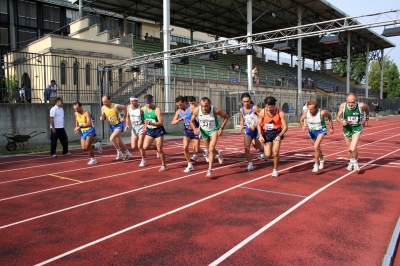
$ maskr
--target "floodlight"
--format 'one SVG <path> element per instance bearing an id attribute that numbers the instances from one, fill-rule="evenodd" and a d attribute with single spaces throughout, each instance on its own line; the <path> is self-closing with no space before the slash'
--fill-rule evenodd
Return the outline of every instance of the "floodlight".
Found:
<path id="1" fill-rule="evenodd" d="M 341 37 L 339 36 L 341 35 L 332 35 L 330 36 L 325 36 L 320 39 L 319 43 L 328 44 L 335 44 L 342 43 L 343 41 Z"/>
<path id="2" fill-rule="evenodd" d="M 400 27 L 395 27 L 391 28 L 385 28 L 382 34 L 381 35 L 385 37 L 387 37 L 400 36 Z"/>
<path id="3" fill-rule="evenodd" d="M 234 55 L 245 56 L 254 54 L 253 53 L 253 49 L 242 49 L 238 50 L 235 50 L 233 54 Z"/>
<path id="4" fill-rule="evenodd" d="M 127 72 L 140 72 L 140 70 L 139 66 L 132 66 L 128 68 L 124 71 Z"/>
<path id="5" fill-rule="evenodd" d="M 152 69 L 158 69 L 163 67 L 162 61 L 158 61 L 160 62 L 149 63 L 147 64 L 147 68 Z"/>
<path id="6" fill-rule="evenodd" d="M 171 63 L 173 64 L 182 65 L 189 64 L 189 60 L 188 56 L 184 56 L 182 57 L 173 59 Z"/>
<path id="7" fill-rule="evenodd" d="M 272 50 L 280 50 L 278 51 L 290 50 L 294 48 L 294 44 L 292 42 L 286 41 L 285 42 L 273 44 L 275 45 L 273 46 Z"/>
<path id="8" fill-rule="evenodd" d="M 209 54 L 205 54 L 199 57 L 199 60 L 203 60 L 207 61 L 214 60 L 218 59 L 218 55 L 217 52 L 213 52 Z"/>

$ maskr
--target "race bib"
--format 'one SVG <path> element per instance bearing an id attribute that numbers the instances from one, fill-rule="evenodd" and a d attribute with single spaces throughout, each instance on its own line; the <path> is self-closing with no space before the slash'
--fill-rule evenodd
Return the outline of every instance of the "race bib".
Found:
<path id="1" fill-rule="evenodd" d="M 142 122 L 140 118 L 134 118 L 132 121 L 132 125 L 137 126 L 142 124 Z"/>
<path id="2" fill-rule="evenodd" d="M 271 123 L 267 123 L 269 124 L 263 124 L 265 125 L 265 129 L 266 131 L 271 130 L 275 129 L 274 128 L 274 125 Z"/>
<path id="3" fill-rule="evenodd" d="M 110 116 L 109 118 L 108 116 L 109 121 L 111 124 L 115 124 L 116 123 L 115 118 L 114 116 Z"/>
<path id="4" fill-rule="evenodd" d="M 150 123 L 154 123 L 157 122 L 153 119 L 149 119 L 149 118 L 145 120 L 150 121 Z M 153 125 L 147 125 L 148 128 L 153 129 L 157 127 Z"/>
<path id="5" fill-rule="evenodd" d="M 192 130 L 191 125 L 190 127 L 190 123 L 185 123 L 184 125 L 187 130 Z"/>
<path id="6" fill-rule="evenodd" d="M 215 121 L 213 120 L 201 120 L 200 123 L 201 128 L 206 131 L 209 131 L 215 128 Z"/>
<path id="7" fill-rule="evenodd" d="M 359 117 L 357 116 L 349 116 L 347 119 L 348 124 L 358 124 L 359 120 L 358 121 Z"/>
<path id="8" fill-rule="evenodd" d="M 245 119 L 245 122 L 248 128 L 249 127 L 256 125 L 255 124 L 254 120 L 249 118 L 250 119 Z"/>

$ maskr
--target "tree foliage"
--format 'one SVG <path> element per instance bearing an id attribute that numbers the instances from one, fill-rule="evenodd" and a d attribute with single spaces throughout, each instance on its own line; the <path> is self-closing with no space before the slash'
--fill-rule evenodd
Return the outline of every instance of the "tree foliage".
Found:
<path id="1" fill-rule="evenodd" d="M 358 54 L 355 54 L 351 55 L 350 62 L 350 78 L 356 82 L 358 84 L 362 83 L 365 79 L 366 71 L 366 55 L 362 53 Z M 336 58 L 332 60 L 332 68 L 334 73 L 338 73 L 342 75 L 348 74 L 347 73 L 347 57 L 343 57 L 339 58 Z"/>
<path id="2" fill-rule="evenodd" d="M 398 68 L 396 64 L 390 58 L 385 56 L 384 59 L 383 87 L 383 90 L 389 99 L 393 99 L 397 97 L 400 91 L 400 81 Z M 380 90 L 381 76 L 381 61 L 375 60 L 371 62 L 369 77 L 369 85 L 371 88 L 371 90 Z"/>

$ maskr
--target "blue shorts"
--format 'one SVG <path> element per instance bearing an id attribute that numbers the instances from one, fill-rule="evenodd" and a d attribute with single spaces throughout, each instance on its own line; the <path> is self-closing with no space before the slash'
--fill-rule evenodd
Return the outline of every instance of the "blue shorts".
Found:
<path id="1" fill-rule="evenodd" d="M 265 143 L 270 142 L 271 142 L 279 135 L 283 131 L 279 129 L 272 129 L 274 130 L 269 130 L 265 132 L 263 136 Z M 284 137 L 285 136 L 281 136 L 281 141 Z"/>
<path id="2" fill-rule="evenodd" d="M 258 136 L 258 132 L 256 127 L 253 131 L 248 130 L 248 129 L 246 126 L 245 135 L 249 136 L 253 139 L 256 139 Z"/>
<path id="3" fill-rule="evenodd" d="M 154 128 L 147 128 L 146 133 L 146 135 L 151 137 L 156 138 L 160 137 L 166 134 L 165 128 L 162 126 L 163 127 L 156 128 L 152 129 Z"/>
<path id="4" fill-rule="evenodd" d="M 326 128 L 324 128 L 320 130 L 309 130 L 308 134 L 309 136 L 313 141 L 314 142 L 315 142 L 318 136 L 318 135 L 322 134 L 326 135 Z"/>
<path id="5" fill-rule="evenodd" d="M 91 129 L 82 132 L 81 139 L 86 140 L 86 138 L 92 136 L 96 136 L 96 131 L 94 127 L 89 128 Z"/>
<path id="6" fill-rule="evenodd" d="M 193 130 L 191 130 L 185 129 L 184 131 L 184 135 L 186 138 L 198 140 L 200 139 L 200 135 L 195 135 Z"/>
<path id="7" fill-rule="evenodd" d="M 125 131 L 124 130 L 124 124 L 121 122 L 115 125 L 110 125 L 111 132 L 112 134 L 115 130 L 120 129 L 121 129 L 121 132 Z"/>

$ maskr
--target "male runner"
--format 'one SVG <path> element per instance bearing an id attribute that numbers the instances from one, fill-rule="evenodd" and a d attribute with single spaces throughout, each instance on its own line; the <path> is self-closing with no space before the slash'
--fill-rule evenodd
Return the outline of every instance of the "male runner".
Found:
<path id="1" fill-rule="evenodd" d="M 125 160 L 129 160 L 132 154 L 128 150 L 122 140 L 121 135 L 123 131 L 124 127 L 123 122 L 120 121 L 118 113 L 119 110 L 125 110 L 126 106 L 118 104 L 111 103 L 109 96 L 103 96 L 102 99 L 103 107 L 102 105 L 101 111 L 102 115 L 100 116 L 100 120 L 104 121 L 106 118 L 109 121 L 110 127 L 112 133 L 110 137 L 111 142 L 117 150 L 117 160 L 121 159 Z M 123 152 L 125 152 L 125 156 L 123 157 Z"/>
<path id="2" fill-rule="evenodd" d="M 369 113 L 370 111 L 368 105 L 361 102 L 357 102 L 357 96 L 353 93 L 349 93 L 346 98 L 346 102 L 341 104 L 336 118 L 337 122 L 342 124 L 345 140 L 348 150 L 350 161 L 346 170 L 350 171 L 354 170 L 358 172 L 360 168 L 358 164 L 358 151 L 357 147 L 358 141 L 362 132 L 362 128 L 365 122 L 369 120 Z M 363 112 L 365 112 L 365 116 L 363 116 Z"/>
<path id="3" fill-rule="evenodd" d="M 183 142 L 184 154 L 187 161 L 188 165 L 183 172 L 188 173 L 195 169 L 194 168 L 191 162 L 191 160 L 197 161 L 197 157 L 196 153 L 200 152 L 204 154 L 205 158 L 209 153 L 200 148 L 200 136 L 194 134 L 193 130 L 190 125 L 190 121 L 192 114 L 193 109 L 186 101 L 185 97 L 179 96 L 175 99 L 176 105 L 178 108 L 172 121 L 170 124 L 175 125 L 182 121 L 184 122 L 184 133 Z M 192 158 L 190 158 L 189 147 L 191 140 L 193 140 L 193 144 L 194 154 Z M 195 125 L 198 129 L 199 125 L 198 121 L 195 121 Z"/>
<path id="4" fill-rule="evenodd" d="M 200 141 L 198 142 L 193 142 L 192 145 L 193 151 L 194 153 L 192 157 L 191 158 L 192 161 L 197 161 L 198 157 L 197 158 L 197 153 L 199 153 L 201 149 L 200 148 Z M 193 110 L 198 108 L 198 105 L 196 101 L 196 97 L 192 96 L 187 96 L 187 102 L 190 106 L 191 110 L 192 113 L 193 111 Z M 207 163 L 209 162 L 209 154 L 207 149 L 205 148 L 201 150 L 205 151 L 204 152 L 203 155 Z M 190 124 L 190 120 L 189 118 L 189 122 Z M 198 122 L 198 118 L 196 121 Z M 198 138 L 201 139 L 201 138 L 202 137 Z"/>
<path id="5" fill-rule="evenodd" d="M 246 171 L 252 171 L 253 169 L 252 158 L 250 150 L 250 144 L 253 144 L 253 147 L 259 152 L 261 152 L 257 159 L 264 159 L 264 152 L 263 147 L 259 141 L 258 138 L 257 124 L 258 120 L 258 115 L 260 111 L 258 107 L 252 103 L 250 93 L 242 93 L 241 98 L 243 105 L 241 109 L 240 124 L 240 132 L 244 132 L 243 131 L 245 123 L 245 128 L 244 145 L 246 157 L 248 164 Z"/>
<path id="6" fill-rule="evenodd" d="M 153 96 L 149 94 L 144 96 L 145 106 L 141 107 L 141 109 L 144 114 L 144 121 L 147 128 L 146 131 L 146 135 L 144 139 L 143 148 L 146 150 L 156 150 L 158 153 L 162 163 L 161 167 L 158 171 L 164 171 L 168 170 L 168 169 L 165 163 L 165 155 L 163 149 L 163 144 L 164 136 L 166 132 L 163 126 L 163 119 L 161 109 L 154 104 L 153 100 Z M 156 145 L 151 144 L 156 139 Z"/>
<path id="7" fill-rule="evenodd" d="M 209 151 L 209 168 L 205 177 L 212 178 L 212 169 L 214 157 L 217 155 L 218 160 L 221 165 L 223 162 L 222 150 L 217 152 L 215 148 L 218 138 L 218 136 L 222 135 L 224 127 L 228 121 L 229 117 L 226 113 L 219 109 L 212 106 L 210 101 L 208 97 L 203 97 L 200 101 L 200 105 L 198 108 L 193 110 L 192 115 L 190 122 L 190 126 L 194 129 L 194 134 L 199 135 L 203 138 L 208 151 Z M 220 127 L 217 117 L 218 116 L 222 117 L 224 120 Z M 195 123 L 197 116 L 199 121 L 199 128 L 195 128 Z"/>
<path id="8" fill-rule="evenodd" d="M 279 153 L 281 142 L 284 137 L 284 135 L 288 129 L 287 123 L 285 117 L 285 113 L 281 109 L 276 106 L 276 100 L 273 96 L 268 96 L 264 101 L 265 106 L 264 111 L 260 111 L 257 126 L 258 131 L 259 135 L 259 141 L 264 144 L 264 150 L 266 158 L 270 158 L 272 154 L 274 158 L 274 167 L 272 173 L 272 177 L 278 177 Z"/>
<path id="9" fill-rule="evenodd" d="M 142 158 L 141 162 L 138 167 L 146 167 L 145 152 L 143 148 L 143 143 L 146 133 L 146 127 L 144 123 L 144 114 L 141 109 L 141 105 L 139 105 L 139 100 L 137 95 L 130 96 L 130 104 L 126 108 L 125 112 L 126 122 L 125 130 L 127 130 L 131 124 L 132 129 L 131 132 L 131 146 L 132 150 L 139 149 L 140 154 Z"/>
<path id="10" fill-rule="evenodd" d="M 328 111 L 318 108 L 318 102 L 313 100 L 312 100 L 307 103 L 308 111 L 302 114 L 300 121 L 301 126 L 303 131 L 305 131 L 308 124 L 308 134 L 312 141 L 315 152 L 314 154 L 315 162 L 313 167 L 312 172 L 318 172 L 319 169 L 323 169 L 325 160 L 323 156 L 322 151 L 320 146 L 323 139 L 327 131 L 325 122 L 324 117 L 328 118 L 330 127 L 329 133 L 333 134 L 334 132 L 333 122 L 331 114 Z"/>
<path id="11" fill-rule="evenodd" d="M 87 164 L 90 165 L 97 164 L 97 161 L 94 157 L 93 147 L 97 149 L 99 153 L 102 153 L 102 150 L 100 142 L 98 142 L 94 145 L 92 145 L 93 138 L 97 135 L 93 124 L 92 123 L 92 118 L 90 112 L 82 108 L 82 104 L 78 101 L 73 104 L 73 108 L 75 111 L 75 117 L 76 121 L 74 131 L 75 134 L 77 134 L 80 128 L 82 134 L 81 137 L 81 147 L 83 151 L 87 151 L 91 159 Z"/>

